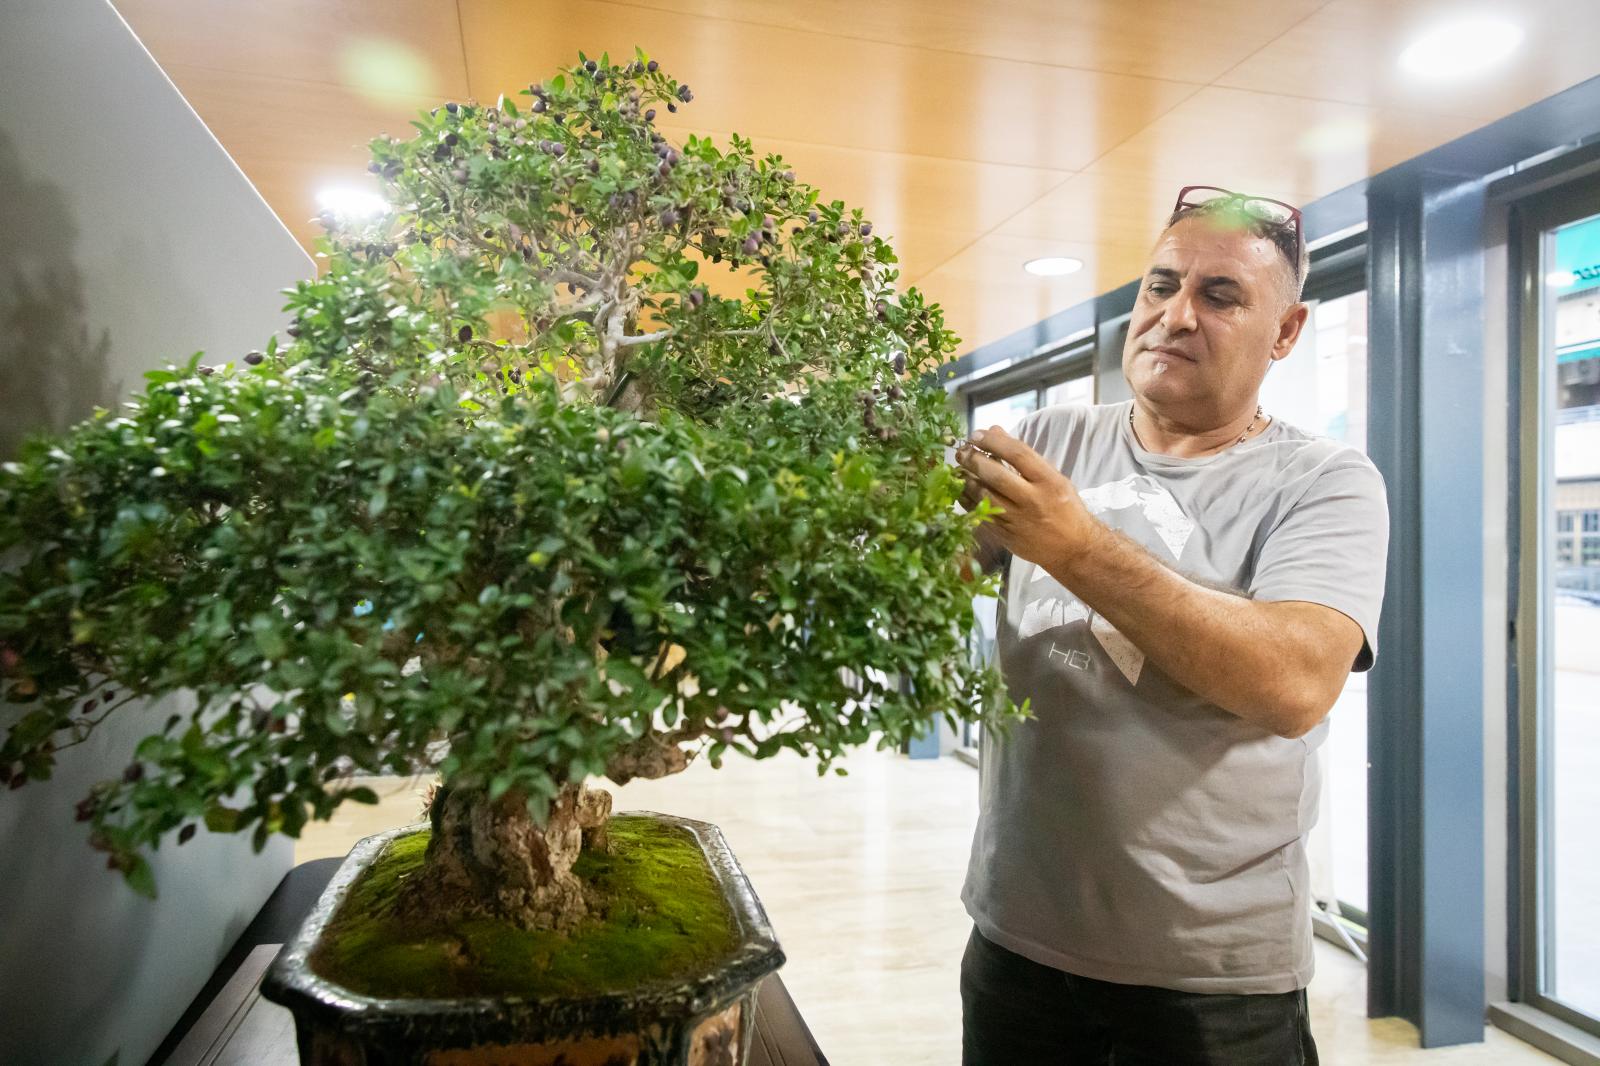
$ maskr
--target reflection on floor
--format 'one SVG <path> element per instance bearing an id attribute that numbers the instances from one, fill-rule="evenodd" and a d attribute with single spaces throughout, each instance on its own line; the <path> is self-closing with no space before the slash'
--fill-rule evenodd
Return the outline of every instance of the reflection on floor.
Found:
<path id="1" fill-rule="evenodd" d="M 658 810 L 719 824 L 763 902 L 789 959 L 783 978 L 821 1046 L 835 1066 L 883 1066 L 886 1034 L 895 1035 L 895 1066 L 956 1066 L 960 1058 L 958 962 L 970 925 L 958 898 L 977 804 L 977 771 L 953 758 L 916 762 L 898 755 L 868 751 L 848 759 L 849 776 L 817 776 L 814 765 L 788 755 L 762 763 L 731 759 L 719 772 L 702 763 L 668 780 L 635 782 L 616 791 L 616 810 Z M 1349 955 L 1318 941 L 1318 975 L 1311 986 L 1312 1020 L 1325 1065 L 1423 1063 L 1510 1066 L 1557 1061 L 1491 1028 L 1485 1044 L 1421 1052 L 1412 1026 L 1394 1019 L 1370 1021 L 1364 1017 L 1365 972 Z M 346 804 L 331 822 L 311 825 L 296 850 L 297 861 L 343 853 L 361 836 L 418 820 L 425 782 L 383 778 L 377 785 L 384 801 L 374 808 Z"/>

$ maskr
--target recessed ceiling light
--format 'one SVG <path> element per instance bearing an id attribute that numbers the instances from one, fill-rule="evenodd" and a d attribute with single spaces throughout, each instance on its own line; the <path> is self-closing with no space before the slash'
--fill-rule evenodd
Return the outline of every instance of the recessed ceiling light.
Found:
<path id="1" fill-rule="evenodd" d="M 1477 74 L 1500 63 L 1518 47 L 1523 37 L 1523 30 L 1513 23 L 1499 18 L 1482 16 L 1463 19 L 1436 27 L 1410 45 L 1400 56 L 1400 67 L 1418 78 L 1433 81 L 1451 81 Z"/>
<path id="2" fill-rule="evenodd" d="M 1024 269 L 1030 273 L 1040 276 L 1050 277 L 1071 274 L 1081 269 L 1084 264 L 1082 260 L 1069 257 L 1052 256 L 1033 259 L 1024 264 Z"/>
<path id="3" fill-rule="evenodd" d="M 362 219 L 374 217 L 388 210 L 389 204 L 383 197 L 371 191 L 354 188 L 329 188 L 318 192 L 316 199 L 320 208 L 346 218 Z"/>

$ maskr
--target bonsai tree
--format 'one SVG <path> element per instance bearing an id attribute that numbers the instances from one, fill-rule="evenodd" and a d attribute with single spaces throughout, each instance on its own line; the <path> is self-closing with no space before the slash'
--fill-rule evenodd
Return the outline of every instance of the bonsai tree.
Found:
<path id="1" fill-rule="evenodd" d="M 659 777 L 732 752 L 760 759 L 790 748 L 828 766 L 852 744 L 898 745 L 942 715 L 1000 721 L 1015 710 L 964 652 L 977 578 L 968 553 L 977 516 L 955 511 L 961 482 L 941 457 L 957 426 L 941 389 L 927 377 L 955 345 L 937 307 L 895 286 L 894 254 L 857 210 L 822 200 L 775 156 L 757 157 L 747 139 L 670 141 L 654 123 L 693 98 L 643 54 L 624 64 L 589 59 L 495 106 L 451 103 L 417 118 L 414 138 L 373 140 L 371 169 L 385 184 L 390 211 L 368 220 L 323 216 L 325 273 L 288 291 L 289 339 L 215 367 L 194 359 L 150 373 L 143 394 L 56 437 L 32 437 L 0 474 L 0 673 L 11 719 L 0 754 L 0 783 L 47 778 L 56 759 L 127 705 L 191 691 L 194 710 L 155 722 L 121 777 L 98 785 L 76 808 L 94 844 L 136 889 L 154 893 L 147 849 L 209 830 L 295 834 L 345 801 L 375 802 L 354 775 L 437 771 L 426 862 L 407 899 L 430 914 L 488 914 L 528 928 L 568 929 L 585 915 L 583 887 L 571 870 L 581 847 L 603 847 L 611 799 L 585 782 Z"/>

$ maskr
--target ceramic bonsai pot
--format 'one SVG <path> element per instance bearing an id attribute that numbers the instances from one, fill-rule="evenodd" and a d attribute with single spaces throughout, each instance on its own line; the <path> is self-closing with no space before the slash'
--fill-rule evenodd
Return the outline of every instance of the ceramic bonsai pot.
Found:
<path id="1" fill-rule="evenodd" d="M 264 979 L 262 994 L 294 1012 L 301 1063 L 307 1066 L 646 1066 L 744 1066 L 753 1033 L 755 995 L 761 981 L 785 961 L 761 905 L 718 829 L 710 824 L 658 814 L 647 815 L 688 832 L 703 853 L 737 931 L 733 949 L 707 971 L 674 981 L 617 992 L 549 998 L 378 998 L 358 993 L 317 975 L 310 964 L 320 939 L 359 877 L 396 839 L 427 829 L 425 824 L 398 829 L 360 841 L 340 868 L 292 942 L 286 945 Z"/>

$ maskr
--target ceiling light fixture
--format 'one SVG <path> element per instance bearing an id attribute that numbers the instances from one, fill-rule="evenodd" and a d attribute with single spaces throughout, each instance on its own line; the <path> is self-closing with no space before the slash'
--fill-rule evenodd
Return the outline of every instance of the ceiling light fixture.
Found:
<path id="1" fill-rule="evenodd" d="M 1069 257 L 1054 256 L 1033 259 L 1024 264 L 1024 269 L 1031 274 L 1046 277 L 1063 276 L 1080 270 L 1084 265 L 1082 260 Z"/>
<path id="2" fill-rule="evenodd" d="M 1464 19 L 1439 26 L 1415 41 L 1401 54 L 1399 61 L 1402 68 L 1419 79 L 1438 82 L 1452 81 L 1472 76 L 1494 67 L 1511 54 L 1521 43 L 1524 31 L 1514 23 L 1498 18 L 1482 16 Z"/>
<path id="3" fill-rule="evenodd" d="M 317 203 L 321 209 L 345 218 L 366 219 L 381 214 L 389 209 L 389 204 L 382 196 L 367 190 L 343 187 L 324 189 L 317 194 Z"/>

